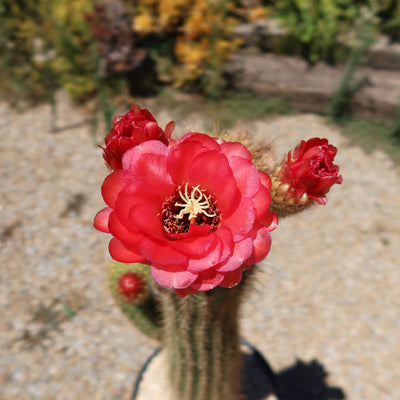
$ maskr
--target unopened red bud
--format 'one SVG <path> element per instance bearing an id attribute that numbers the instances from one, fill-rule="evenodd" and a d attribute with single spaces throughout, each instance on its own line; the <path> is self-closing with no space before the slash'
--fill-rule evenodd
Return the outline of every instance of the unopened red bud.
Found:
<path id="1" fill-rule="evenodd" d="M 301 201 L 304 195 L 319 204 L 326 204 L 327 200 L 326 195 L 332 185 L 342 183 L 342 178 L 339 174 L 339 167 L 333 163 L 337 151 L 336 147 L 328 143 L 328 139 L 313 138 L 306 141 L 302 140 L 293 153 L 289 152 L 287 159 L 276 173 L 276 175 L 281 184 L 281 189 L 294 199 L 296 203 Z"/>
<path id="2" fill-rule="evenodd" d="M 272 181 L 271 192 L 272 199 L 270 209 L 281 217 L 297 213 L 312 205 L 314 202 L 323 205 L 327 203 L 327 195 L 332 185 L 342 183 L 342 177 L 339 173 L 339 167 L 333 163 L 337 151 L 336 147 L 328 143 L 328 139 L 313 138 L 306 141 L 302 140 L 300 144 L 293 151 L 288 153 L 287 158 L 283 161 L 281 165 L 277 166 L 271 177 Z"/>
<path id="3" fill-rule="evenodd" d="M 130 111 L 123 115 L 116 116 L 113 121 L 113 126 L 109 133 L 105 139 L 105 146 L 103 149 L 103 157 L 112 170 L 122 169 L 122 158 L 125 152 L 146 141 L 155 140 L 160 141 L 168 146 L 174 126 L 174 121 L 169 122 L 164 130 L 161 129 L 151 113 L 147 109 L 143 109 L 136 104 L 131 107 Z"/>
<path id="4" fill-rule="evenodd" d="M 118 289 L 120 294 L 127 300 L 131 301 L 142 295 L 145 289 L 145 283 L 140 275 L 132 272 L 128 272 L 121 276 L 118 281 Z"/>

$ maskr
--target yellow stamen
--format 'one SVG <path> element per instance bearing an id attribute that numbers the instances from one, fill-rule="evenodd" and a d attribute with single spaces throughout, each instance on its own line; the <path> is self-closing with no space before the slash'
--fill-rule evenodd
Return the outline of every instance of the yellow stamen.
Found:
<path id="1" fill-rule="evenodd" d="M 196 217 L 200 214 L 204 214 L 206 216 L 211 218 L 216 216 L 216 213 L 211 214 L 206 211 L 210 208 L 209 198 L 199 189 L 200 185 L 194 186 L 189 196 L 188 189 L 188 183 L 186 183 L 184 192 L 183 194 L 179 186 L 179 194 L 184 203 L 175 203 L 175 206 L 182 207 L 182 209 L 176 217 L 178 219 L 182 219 L 185 214 L 189 214 L 188 218 L 191 224 L 195 222 Z"/>

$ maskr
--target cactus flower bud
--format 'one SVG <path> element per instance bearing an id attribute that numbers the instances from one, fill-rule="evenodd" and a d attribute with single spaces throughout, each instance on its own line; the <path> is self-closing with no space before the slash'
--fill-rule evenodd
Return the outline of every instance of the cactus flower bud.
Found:
<path id="1" fill-rule="evenodd" d="M 131 301 L 136 300 L 140 296 L 142 296 L 145 290 L 145 282 L 139 274 L 131 272 L 129 272 L 122 275 L 118 280 L 118 290 L 121 296 L 126 300 Z"/>
<path id="2" fill-rule="evenodd" d="M 328 143 L 328 139 L 313 138 L 306 141 L 302 140 L 300 144 L 294 149 L 293 154 L 290 150 L 286 159 L 276 168 L 271 177 L 272 181 L 271 192 L 272 199 L 271 204 L 271 209 L 281 217 L 296 213 L 313 204 L 313 202 L 323 205 L 327 204 L 327 199 L 326 195 L 329 191 L 332 185 L 342 183 L 342 177 L 339 173 L 339 167 L 333 163 L 337 151 L 336 147 Z"/>
<path id="3" fill-rule="evenodd" d="M 167 124 L 165 131 L 161 129 L 151 113 L 146 109 L 142 109 L 137 105 L 133 105 L 129 112 L 121 116 L 116 116 L 113 121 L 113 127 L 105 139 L 105 145 L 103 157 L 112 170 L 122 169 L 122 156 L 128 150 L 148 140 L 158 140 L 167 145 L 174 128 L 174 122 L 172 121 Z"/>
<path id="4" fill-rule="evenodd" d="M 293 156 L 289 151 L 287 159 L 280 168 L 278 175 L 282 184 L 288 185 L 290 196 L 297 200 L 304 199 L 306 194 L 308 198 L 313 200 L 319 204 L 323 205 L 327 203 L 326 195 L 332 185 L 342 183 L 342 177 L 339 173 L 339 167 L 333 163 L 337 151 L 336 147 L 328 143 L 327 139 L 313 138 L 306 141 L 302 140 L 293 152 Z"/>

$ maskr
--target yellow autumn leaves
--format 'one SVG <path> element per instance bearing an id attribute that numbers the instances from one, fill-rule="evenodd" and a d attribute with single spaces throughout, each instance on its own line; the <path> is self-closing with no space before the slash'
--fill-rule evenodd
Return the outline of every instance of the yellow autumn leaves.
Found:
<path id="1" fill-rule="evenodd" d="M 134 17 L 133 27 L 136 32 L 143 34 L 166 32 L 176 34 L 177 38 L 174 50 L 174 55 L 181 67 L 176 81 L 178 85 L 186 81 L 193 81 L 203 74 L 210 65 L 222 65 L 240 44 L 240 40 L 231 38 L 229 34 L 237 23 L 236 19 L 229 14 L 235 5 L 229 1 L 203 0 L 138 0 L 137 13 Z"/>

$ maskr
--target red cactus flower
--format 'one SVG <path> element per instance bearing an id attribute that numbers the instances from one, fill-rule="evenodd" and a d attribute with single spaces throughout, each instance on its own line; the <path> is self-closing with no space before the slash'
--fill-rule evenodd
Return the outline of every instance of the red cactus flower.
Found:
<path id="1" fill-rule="evenodd" d="M 128 113 L 121 116 L 116 116 L 113 121 L 113 127 L 105 139 L 105 146 L 103 156 L 108 165 L 114 170 L 122 168 L 122 157 L 125 152 L 131 148 L 144 142 L 150 140 L 158 140 L 165 144 L 169 144 L 169 139 L 174 128 L 174 121 L 168 123 L 164 132 L 158 125 L 152 114 L 146 109 L 142 109 L 137 105 L 133 105 Z"/>
<path id="2" fill-rule="evenodd" d="M 287 184 L 291 188 L 290 193 L 296 198 L 300 198 L 306 193 L 308 197 L 318 203 L 323 205 L 327 203 L 326 194 L 334 183 L 342 184 L 342 177 L 339 173 L 339 167 L 333 163 L 337 151 L 336 147 L 328 143 L 328 139 L 313 138 L 306 141 L 302 140 L 300 144 L 295 149 L 292 156 L 289 151 L 287 159 L 282 166 L 279 175 L 281 182 Z"/>
<path id="3" fill-rule="evenodd" d="M 108 206 L 96 215 L 94 225 L 99 230 L 113 235 L 109 245 L 110 254 L 115 260 L 126 263 L 137 262 L 150 264 L 153 278 L 162 286 L 175 289 L 176 293 L 181 296 L 196 292 L 209 290 L 217 286 L 231 287 L 240 282 L 243 270 L 260 261 L 268 254 L 271 244 L 270 231 L 276 227 L 278 217 L 269 210 L 271 180 L 267 174 L 256 169 L 253 164 L 251 154 L 242 144 L 226 142 L 198 133 L 188 133 L 169 148 L 160 141 L 147 141 L 126 152 L 122 160 L 122 169 L 114 171 L 106 178 L 102 187 L 103 197 Z"/>
<path id="4" fill-rule="evenodd" d="M 118 280 L 118 290 L 122 297 L 123 297 L 127 300 L 131 301 L 135 299 L 141 295 L 144 291 L 145 287 L 145 283 L 140 275 L 132 272 L 127 272 L 121 276 Z"/>

